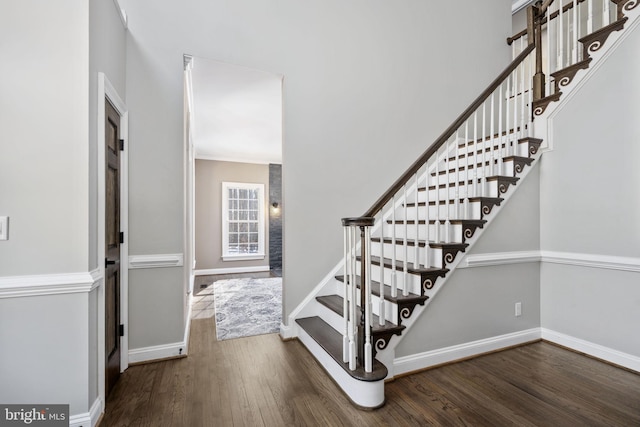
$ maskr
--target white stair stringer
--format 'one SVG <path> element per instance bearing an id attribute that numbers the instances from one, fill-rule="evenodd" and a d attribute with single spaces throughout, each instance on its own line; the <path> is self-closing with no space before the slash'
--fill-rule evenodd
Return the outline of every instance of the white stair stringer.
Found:
<path id="1" fill-rule="evenodd" d="M 377 408 L 383 405 L 385 401 L 384 390 L 384 379 L 376 381 L 363 381 L 352 377 L 310 336 L 305 332 L 303 328 L 298 328 L 298 338 L 312 354 L 345 393 L 354 404 L 363 408 L 372 409 Z"/>
<path id="2" fill-rule="evenodd" d="M 453 262 L 446 265 L 449 270 L 445 277 L 438 279 L 432 289 L 426 291 L 424 294 L 430 298 L 421 306 L 416 306 L 410 318 L 403 320 L 403 324 L 406 328 L 400 336 L 393 336 L 390 340 L 386 348 L 377 352 L 376 358 L 388 368 L 388 374 L 387 379 L 391 379 L 395 376 L 393 370 L 395 355 L 395 349 L 416 321 L 434 300 L 440 290 L 454 273 L 458 265 L 464 260 L 465 256 L 473 247 L 477 241 L 482 235 L 484 230 L 491 226 L 493 221 L 505 205 L 515 193 L 539 160 L 541 154 L 539 151 L 536 155 L 531 156 L 534 160 L 530 166 L 525 168 L 519 176 L 520 179 L 516 185 L 505 194 L 500 195 L 504 199 L 500 206 L 495 206 L 489 215 L 483 217 L 487 221 L 482 229 L 477 229 L 472 238 L 466 241 L 469 245 L 464 253 L 458 253 Z"/>

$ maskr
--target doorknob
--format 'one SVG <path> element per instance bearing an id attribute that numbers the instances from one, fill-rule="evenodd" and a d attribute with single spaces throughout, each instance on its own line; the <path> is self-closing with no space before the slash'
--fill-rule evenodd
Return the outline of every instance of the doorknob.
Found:
<path id="1" fill-rule="evenodd" d="M 106 258 L 105 259 L 105 268 L 110 265 L 112 265 L 116 264 L 116 260 L 110 260 Z"/>

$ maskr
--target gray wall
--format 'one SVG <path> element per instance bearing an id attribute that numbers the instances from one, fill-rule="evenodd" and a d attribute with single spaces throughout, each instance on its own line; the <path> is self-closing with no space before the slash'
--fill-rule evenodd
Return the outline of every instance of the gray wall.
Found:
<path id="1" fill-rule="evenodd" d="M 640 258 L 640 169 L 637 164 L 640 154 L 640 130 L 638 126 L 640 83 L 640 31 L 638 27 L 561 110 L 553 123 L 553 151 L 545 154 L 541 172 L 541 249 L 545 251 L 574 254 L 578 259 L 588 257 L 607 260 L 605 256 L 630 258 L 637 266 Z M 544 263 L 541 275 L 542 297 L 542 327 L 637 356 L 640 352 L 637 327 L 640 323 L 640 272 L 620 271 L 574 265 L 560 265 Z"/>
<path id="2" fill-rule="evenodd" d="M 0 20 L 0 37 L 3 41 L 0 62 L 0 125 L 3 130 L 0 161 L 0 215 L 11 216 L 10 241 L 0 242 L 0 277 L 17 276 L 28 287 L 38 280 L 31 275 L 64 287 L 67 274 L 85 273 L 98 267 L 97 256 L 97 72 L 105 71 L 118 91 L 124 96 L 125 33 L 112 0 L 69 1 L 64 4 L 28 0 L 4 4 Z M 98 291 L 80 291 L 71 294 L 0 298 L 0 378 L 0 400 L 7 403 L 42 402 L 70 403 L 71 414 L 85 414 L 98 395 Z"/>
<path id="3" fill-rule="evenodd" d="M 226 181 L 233 182 L 260 183 L 265 185 L 264 192 L 265 213 L 268 213 L 269 177 L 269 165 L 206 160 L 199 160 L 195 161 L 195 185 L 196 189 L 195 204 L 196 217 L 195 228 L 196 258 L 196 270 L 269 266 L 268 221 L 265 217 L 265 256 L 264 260 L 240 261 L 222 261 L 222 182 Z"/>
<path id="4" fill-rule="evenodd" d="M 89 59 L 88 2 L 72 0 L 63 4 L 33 0 L 21 2 L 4 2 L 0 19 L 2 45 L 0 67 L 0 127 L 3 133 L 0 144 L 0 215 L 10 215 L 10 240 L 0 242 L 0 276 L 64 273 L 86 271 L 88 266 L 88 158 L 89 76 L 87 72 Z"/>
<path id="5" fill-rule="evenodd" d="M 409 355 L 525 330 L 540 327 L 540 262 L 499 265 L 456 269 L 422 315 L 416 321 L 396 349 L 396 357 Z M 539 163 L 536 163 L 526 179 L 519 183 L 516 191 L 507 203 L 503 204 L 495 219 L 487 226 L 474 246 L 466 252 L 471 255 L 539 250 L 540 231 L 539 222 Z M 522 302 L 522 316 L 514 317 L 515 302 Z"/>
<path id="6" fill-rule="evenodd" d="M 342 242 L 340 217 L 359 215 L 414 161 L 508 62 L 509 52 L 504 41 L 511 31 L 510 0 L 446 2 L 405 1 L 401 4 L 381 0 L 344 2 L 335 0 L 306 2 L 250 0 L 239 2 L 193 0 L 182 2 L 178 8 L 170 1 L 122 0 L 131 20 L 127 70 L 127 103 L 136 114 L 131 126 L 132 147 L 131 202 L 132 253 L 179 249 L 182 236 L 178 209 L 182 204 L 182 55 L 186 53 L 284 75 L 284 98 L 283 189 L 286 206 L 284 229 L 284 313 L 290 313 L 339 260 Z M 468 31 L 451 32 L 449 17 L 456 16 L 456 26 Z M 160 310 L 180 310 L 180 302 L 168 303 Z"/>
<path id="7" fill-rule="evenodd" d="M 89 270 L 97 269 L 101 262 L 97 259 L 98 251 L 98 227 L 97 219 L 98 187 L 97 140 L 98 136 L 97 115 L 98 102 L 104 102 L 98 98 L 98 72 L 104 73 L 122 100 L 125 100 L 126 78 L 125 74 L 126 54 L 126 30 L 121 21 L 119 13 L 112 0 L 90 0 L 89 5 L 89 186 Z M 98 378 L 100 374 L 98 370 L 98 343 L 99 305 L 98 292 L 97 288 L 89 296 L 88 322 L 89 328 L 89 406 L 93 403 L 99 392 Z"/>
<path id="8" fill-rule="evenodd" d="M 0 215 L 10 215 L 10 240 L 0 242 L 0 277 L 22 276 L 22 283 L 29 286 L 33 275 L 58 275 L 87 272 L 89 241 L 88 159 L 89 107 L 89 4 L 80 0 L 59 3 L 26 0 L 19 2 L 4 2 L 0 19 L 0 94 L 0 128 L 4 130 L 0 145 Z M 0 298 L 0 401 L 8 403 L 41 402 L 69 402 L 71 414 L 88 412 L 89 362 L 88 296 L 85 292 L 65 295 L 47 295 L 28 297 Z"/>

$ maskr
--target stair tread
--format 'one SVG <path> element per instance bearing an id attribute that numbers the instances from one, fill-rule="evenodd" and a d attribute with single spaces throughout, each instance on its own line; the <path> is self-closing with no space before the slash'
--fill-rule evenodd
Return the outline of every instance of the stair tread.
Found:
<path id="1" fill-rule="evenodd" d="M 520 178 L 518 177 L 499 175 L 495 175 L 497 176 L 492 176 L 486 177 L 487 182 L 488 181 L 493 181 L 500 180 L 509 181 L 513 183 L 517 182 Z"/>
<path id="2" fill-rule="evenodd" d="M 413 263 L 407 262 L 407 272 L 411 274 L 432 273 L 430 272 L 441 273 L 447 273 L 450 269 L 435 267 L 425 267 L 421 265 L 415 267 Z M 392 268 L 392 260 L 384 257 L 383 261 L 385 268 Z M 396 271 L 403 271 L 404 266 L 402 261 L 396 260 Z M 380 265 L 380 257 L 376 256 L 371 256 L 371 263 L 375 265 Z M 360 261 L 360 256 L 356 258 Z"/>
<path id="3" fill-rule="evenodd" d="M 499 205 L 503 200 L 504 202 L 504 198 L 496 197 L 477 196 L 479 197 L 470 197 L 469 200 L 470 202 L 483 201 L 492 202 Z"/>
<path id="4" fill-rule="evenodd" d="M 441 242 L 429 241 L 429 246 L 433 248 L 437 247 L 466 248 L 468 245 L 467 243 L 455 242 L 447 243 Z M 413 247 L 416 243 L 416 239 L 407 239 L 407 245 Z M 404 245 L 404 239 L 400 238 L 396 238 L 395 243 L 399 245 Z M 389 244 L 393 242 L 393 239 L 389 237 L 384 237 L 383 239 L 384 243 L 388 243 Z M 422 247 L 426 246 L 426 240 L 418 240 L 418 246 Z M 371 240 L 373 242 L 380 242 L 381 238 L 379 237 L 372 237 Z"/>
<path id="5" fill-rule="evenodd" d="M 488 221 L 481 219 L 449 219 L 451 224 L 465 224 L 482 226 Z M 437 221 L 443 224 L 447 221 L 443 219 L 439 220 L 431 219 L 433 220 L 429 220 L 429 224 L 435 224 Z M 400 224 L 404 225 L 405 220 L 395 220 L 396 225 Z M 415 220 L 406 221 L 407 225 L 415 225 Z M 420 225 L 425 225 L 427 220 L 419 220 L 418 223 Z M 415 207 L 415 203 L 410 203 L 412 204 L 407 204 L 407 207 Z M 394 224 L 394 220 L 387 220 L 387 224 Z M 419 206 L 424 206 L 424 204 L 419 204 Z"/>
<path id="6" fill-rule="evenodd" d="M 343 304 L 344 300 L 342 296 L 335 295 L 329 295 L 316 297 L 316 300 L 339 315 L 343 317 Z M 372 314 L 372 331 L 374 334 L 379 332 L 386 333 L 388 332 L 393 333 L 399 333 L 407 327 L 395 324 L 386 320 L 384 325 L 379 325 L 379 316 Z"/>
<path id="7" fill-rule="evenodd" d="M 359 364 L 354 371 L 349 370 L 348 363 L 342 362 L 343 348 L 343 336 L 318 316 L 299 319 L 295 320 L 307 333 L 311 337 L 353 378 L 363 381 L 379 381 L 385 379 L 388 373 L 386 366 L 374 358 L 372 372 L 369 373 L 365 372 L 364 367 Z"/>
<path id="8" fill-rule="evenodd" d="M 479 225 L 483 225 L 487 223 L 487 219 L 451 219 L 448 221 L 452 224 L 460 224 Z M 406 221 L 407 225 L 415 225 L 417 220 L 411 219 Z M 396 225 L 400 224 L 404 225 L 405 221 L 404 219 L 396 219 L 395 222 Z M 423 225 L 427 224 L 425 219 L 418 220 L 418 224 Z M 433 219 L 429 219 L 429 224 L 435 224 L 437 220 Z M 394 224 L 394 221 L 392 219 L 388 219 L 386 224 Z M 444 219 L 439 219 L 440 224 L 444 224 L 448 220 Z M 423 204 L 417 204 L 420 206 L 424 206 L 424 201 Z M 408 207 L 414 207 L 412 206 L 407 206 Z"/>
<path id="9" fill-rule="evenodd" d="M 400 289 L 398 289 L 397 297 L 393 297 L 391 291 L 391 287 L 388 285 L 384 285 L 384 298 L 389 301 L 397 304 L 413 302 L 422 302 L 426 301 L 430 297 L 426 296 L 421 296 L 416 294 L 410 293 L 406 296 L 403 295 Z M 379 289 L 380 287 L 380 283 L 376 281 L 372 280 L 372 293 L 379 297 L 380 295 Z M 361 277 L 356 275 L 356 283 L 357 287 L 361 288 Z M 344 275 L 338 275 L 334 277 L 339 281 L 344 282 Z"/>

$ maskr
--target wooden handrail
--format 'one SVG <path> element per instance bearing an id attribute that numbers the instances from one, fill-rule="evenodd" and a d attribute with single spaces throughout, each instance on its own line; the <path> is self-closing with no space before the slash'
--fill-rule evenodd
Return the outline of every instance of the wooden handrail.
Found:
<path id="1" fill-rule="evenodd" d="M 544 15 L 549 6 L 553 3 L 554 0 L 550 0 L 541 5 L 537 12 L 538 16 L 542 16 L 541 25 L 547 24 L 547 19 Z M 515 41 L 527 34 L 527 29 L 525 29 L 507 38 L 507 44 L 510 45 Z M 562 10 L 564 14 L 565 13 L 570 10 L 574 8 L 573 2 L 564 5 Z M 559 11 L 556 11 L 550 14 L 550 20 L 556 19 L 559 15 Z M 617 0 L 611 0 L 613 4 L 618 5 L 619 1 Z M 577 0 L 577 4 L 580 4 L 588 0 Z"/>
<path id="2" fill-rule="evenodd" d="M 424 153 L 419 159 L 414 162 L 400 178 L 396 180 L 392 186 L 379 198 L 362 217 L 372 217 L 382 209 L 387 203 L 402 187 L 427 161 L 448 139 L 482 104 L 535 48 L 535 43 L 530 43 L 505 69 L 476 99 L 441 135 Z"/>

